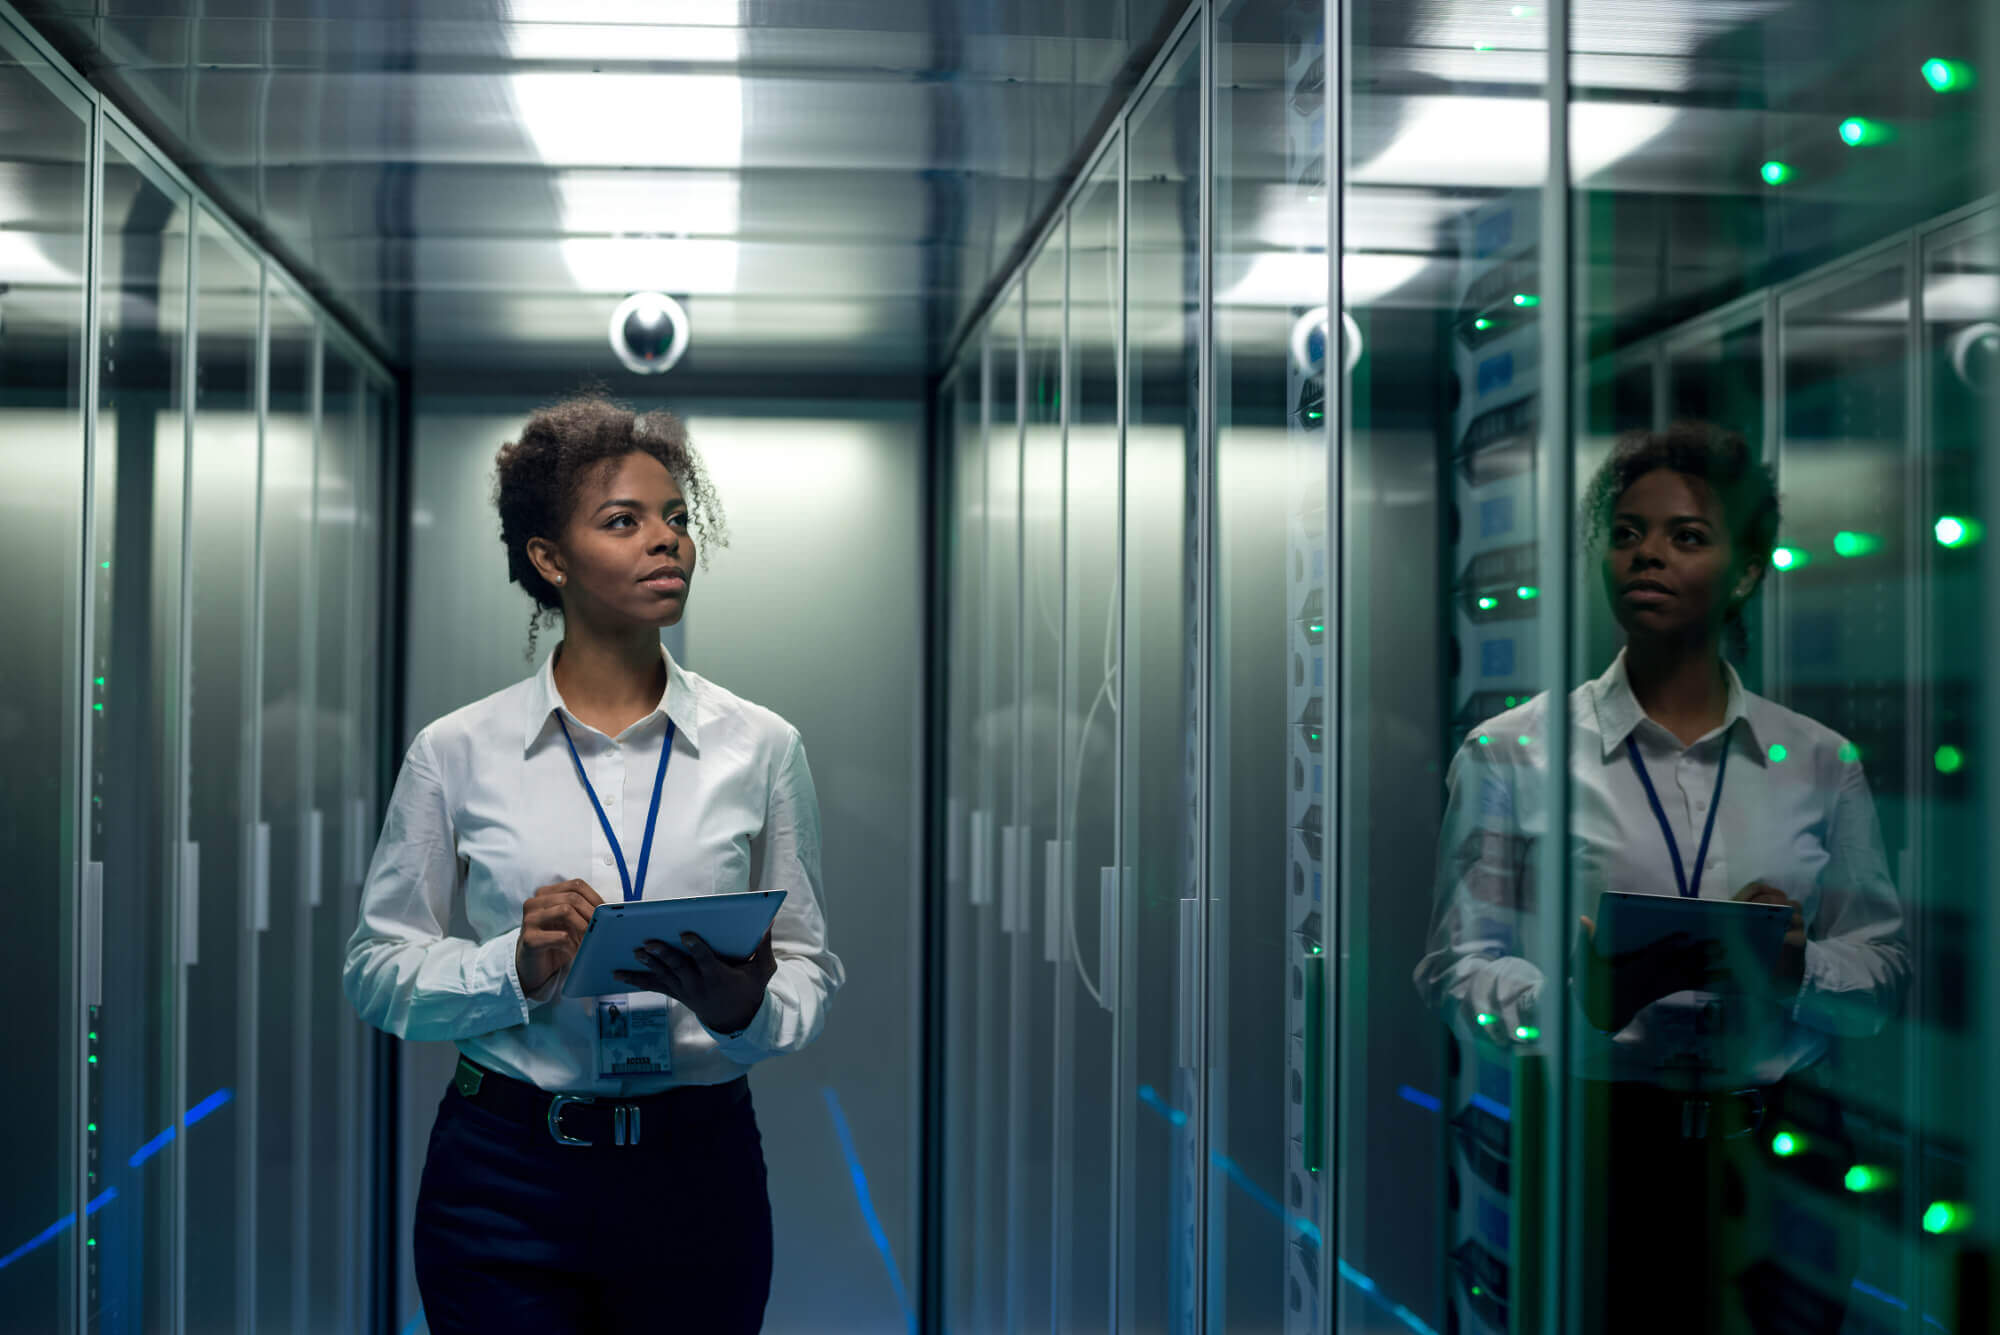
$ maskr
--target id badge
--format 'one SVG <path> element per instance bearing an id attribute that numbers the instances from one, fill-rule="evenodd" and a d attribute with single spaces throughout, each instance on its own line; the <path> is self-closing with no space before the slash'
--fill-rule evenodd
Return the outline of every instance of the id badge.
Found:
<path id="1" fill-rule="evenodd" d="M 596 1075 L 600 1078 L 666 1074 L 672 1072 L 668 998 L 661 993 L 643 992 L 599 996 L 596 1000 Z"/>

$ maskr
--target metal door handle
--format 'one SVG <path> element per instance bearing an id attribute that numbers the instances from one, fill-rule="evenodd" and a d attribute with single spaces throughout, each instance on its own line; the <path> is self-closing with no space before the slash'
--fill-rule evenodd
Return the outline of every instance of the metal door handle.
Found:
<path id="1" fill-rule="evenodd" d="M 180 873 L 182 892 L 182 917 L 181 922 L 182 962 L 184 966 L 193 967 L 199 964 L 199 869 L 200 863 L 198 842 L 188 841 L 182 844 Z"/>
<path id="2" fill-rule="evenodd" d="M 104 864 L 92 861 L 85 863 L 79 912 L 79 927 L 83 952 L 81 988 L 87 1007 L 100 1007 L 103 1003 L 103 906 Z"/>
<path id="3" fill-rule="evenodd" d="M 975 906 L 985 906 L 991 903 L 990 863 L 987 834 L 989 819 L 985 811 L 975 810 L 971 814 L 969 824 L 969 852 L 971 860 L 969 892 L 970 903 Z"/>
<path id="4" fill-rule="evenodd" d="M 1117 948 L 1119 880 L 1117 867 L 1101 867 L 1100 872 L 1100 906 L 1098 980 L 1100 1000 L 1104 1010 L 1115 1010 L 1117 996 L 1114 973 L 1118 952 Z"/>
<path id="5" fill-rule="evenodd" d="M 1177 1020 L 1179 1066 L 1192 1070 L 1197 1064 L 1196 1026 L 1199 946 L 1200 900 L 1191 898 L 1179 899 L 1179 966 Z"/>
<path id="6" fill-rule="evenodd" d="M 305 850 L 306 862 L 304 879 L 306 886 L 308 907 L 317 908 L 322 904 L 322 884 L 324 825 L 323 812 L 316 808 L 307 811 Z"/>
<path id="7" fill-rule="evenodd" d="M 1015 934 L 1019 929 L 1021 886 L 1021 827 L 1009 825 L 1002 828 L 1001 839 L 1001 930 L 1007 934 Z"/>
<path id="8" fill-rule="evenodd" d="M 268 931 L 270 926 L 270 884 L 271 828 L 268 822 L 259 821 L 252 828 L 252 893 L 250 929 L 256 932 Z"/>
<path id="9" fill-rule="evenodd" d="M 1061 888 L 1062 866 L 1060 841 L 1050 840 L 1045 843 L 1044 908 L 1043 955 L 1045 962 L 1060 963 L 1062 956 Z"/>

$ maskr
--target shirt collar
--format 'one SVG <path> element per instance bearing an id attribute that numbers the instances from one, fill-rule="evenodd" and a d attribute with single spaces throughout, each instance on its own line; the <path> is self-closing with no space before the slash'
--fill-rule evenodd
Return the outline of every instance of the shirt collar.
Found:
<path id="1" fill-rule="evenodd" d="M 665 691 L 653 714 L 664 712 L 690 747 L 698 750 L 698 708 L 696 694 L 688 676 L 662 644 L 661 655 L 667 666 L 667 683 Z M 557 710 L 566 708 L 553 679 L 553 669 L 559 644 L 545 659 L 530 685 L 524 728 L 524 752 L 531 750 L 547 729 Z"/>
<path id="2" fill-rule="evenodd" d="M 1645 715 L 1629 685 L 1625 650 L 1621 649 L 1613 663 L 1589 688 L 1601 736 L 1603 759 L 1609 760 L 1623 745 Z M 1723 727 L 1726 733 L 1741 720 L 1753 752 L 1761 764 L 1764 757 L 1751 707 L 1755 697 L 1745 690 L 1734 667 L 1725 660 L 1723 664 L 1727 681 L 1728 695 Z"/>

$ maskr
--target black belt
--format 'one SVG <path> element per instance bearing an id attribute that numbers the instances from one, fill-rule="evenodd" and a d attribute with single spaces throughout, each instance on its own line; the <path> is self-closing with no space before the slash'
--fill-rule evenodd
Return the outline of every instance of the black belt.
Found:
<path id="1" fill-rule="evenodd" d="M 615 1098 L 547 1092 L 532 1084 L 495 1072 L 461 1056 L 452 1083 L 458 1095 L 514 1122 L 543 1127 L 557 1144 L 585 1147 L 606 1144 L 623 1147 L 640 1145 L 644 1128 L 652 1128 L 657 1142 L 661 1134 L 710 1120 L 748 1098 L 748 1078 L 740 1076 L 723 1084 L 683 1086 L 648 1095 Z"/>

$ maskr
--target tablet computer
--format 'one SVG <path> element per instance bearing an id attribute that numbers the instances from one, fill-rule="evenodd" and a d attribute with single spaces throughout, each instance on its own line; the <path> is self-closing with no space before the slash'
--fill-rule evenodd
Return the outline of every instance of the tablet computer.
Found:
<path id="1" fill-rule="evenodd" d="M 1722 947 L 1723 960 L 1733 974 L 1764 977 L 1776 968 L 1793 912 L 1790 905 L 1607 891 L 1600 898 L 1593 944 L 1599 956 L 1613 957 L 1642 948 L 1680 932 L 1693 943 L 1716 942 Z"/>
<path id="2" fill-rule="evenodd" d="M 633 954 L 646 940 L 661 940 L 678 947 L 683 932 L 697 933 L 720 957 L 732 960 L 746 959 L 755 951 L 785 898 L 783 889 L 602 904 L 596 908 L 560 992 L 565 999 L 631 992 L 634 988 L 615 977 L 615 971 L 639 968 Z"/>

